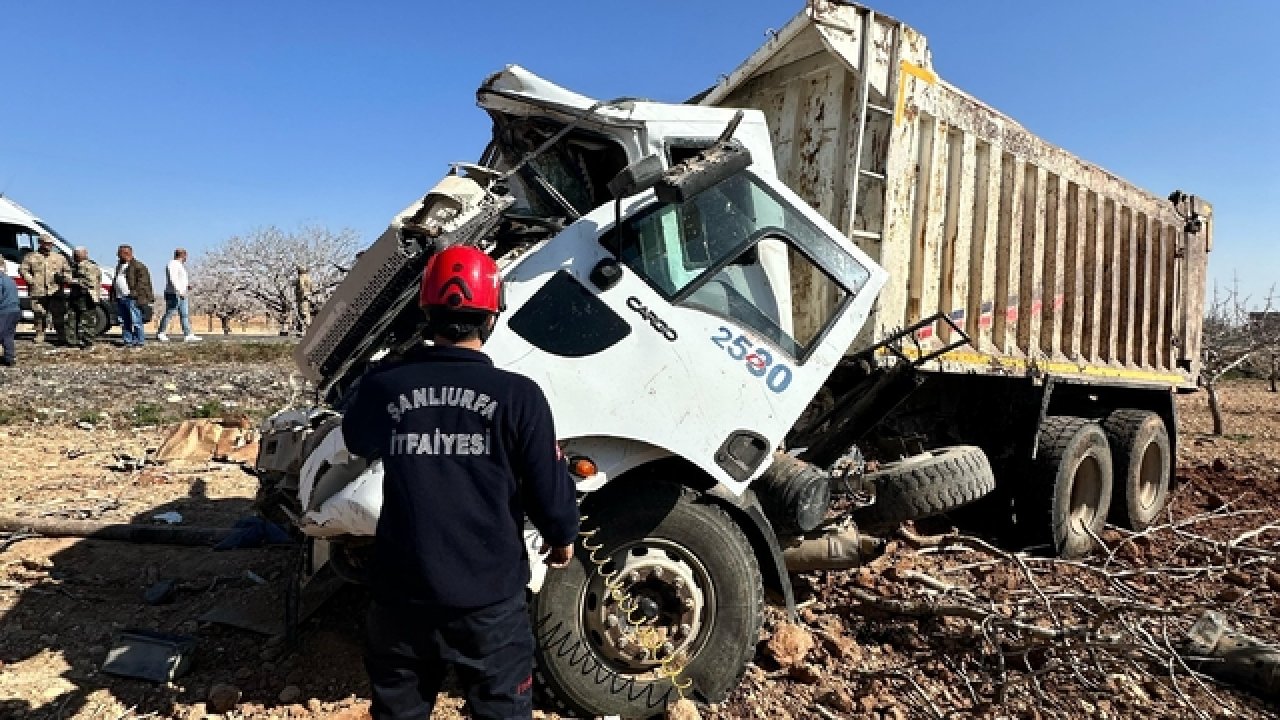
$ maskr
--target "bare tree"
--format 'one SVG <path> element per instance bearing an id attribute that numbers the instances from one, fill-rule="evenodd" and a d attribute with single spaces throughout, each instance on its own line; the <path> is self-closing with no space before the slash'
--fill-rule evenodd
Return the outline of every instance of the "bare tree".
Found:
<path id="1" fill-rule="evenodd" d="M 1273 393 L 1279 392 L 1278 383 L 1280 379 L 1280 341 L 1271 344 L 1265 353 L 1266 357 L 1258 361 L 1255 365 L 1263 365 L 1269 384 L 1269 391 Z M 1250 321 L 1263 333 L 1280 340 L 1280 312 L 1250 312 Z"/>
<path id="2" fill-rule="evenodd" d="M 192 316 L 203 315 L 209 318 L 219 320 L 222 332 L 230 334 L 232 320 L 248 318 L 252 313 L 252 303 L 242 290 L 239 282 L 230 268 L 210 261 L 206 256 L 191 262 L 189 272 L 191 279 L 191 291 L 190 298 Z"/>
<path id="3" fill-rule="evenodd" d="M 1249 312 L 1248 307 L 1249 298 L 1240 294 L 1237 282 L 1233 281 L 1230 291 L 1221 292 L 1215 283 L 1212 301 L 1204 322 L 1202 339 L 1203 359 L 1199 382 L 1206 390 L 1213 423 L 1213 435 L 1222 435 L 1225 431 L 1217 390 L 1219 381 L 1230 372 L 1240 369 L 1262 354 L 1268 353 L 1273 368 L 1275 352 L 1280 351 L 1280 318 L 1273 310 L 1274 288 L 1267 294 L 1262 311 Z"/>
<path id="4" fill-rule="evenodd" d="M 287 328 L 296 312 L 294 287 L 298 267 L 306 268 L 314 286 L 310 299 L 313 307 L 322 304 L 341 280 L 346 268 L 351 266 L 360 237 L 354 229 L 346 228 L 335 232 L 321 226 L 305 225 L 294 231 L 285 231 L 273 225 L 232 237 L 205 253 L 201 260 L 201 266 L 211 271 L 211 277 L 224 278 L 234 293 L 245 299 L 250 310 L 261 310 L 277 320 L 282 328 Z"/>

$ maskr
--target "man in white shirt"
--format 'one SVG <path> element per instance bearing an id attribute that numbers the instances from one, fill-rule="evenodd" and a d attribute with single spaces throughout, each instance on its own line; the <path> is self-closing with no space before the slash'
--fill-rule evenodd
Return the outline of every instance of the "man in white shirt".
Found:
<path id="1" fill-rule="evenodd" d="M 164 291 L 165 309 L 158 325 L 157 339 L 163 342 L 170 341 L 166 333 L 170 318 L 175 312 L 178 314 L 185 341 L 189 342 L 201 340 L 191 332 L 188 303 L 189 279 L 185 264 L 188 255 L 184 248 L 177 248 L 174 252 L 174 258 L 166 265 L 166 286 Z"/>

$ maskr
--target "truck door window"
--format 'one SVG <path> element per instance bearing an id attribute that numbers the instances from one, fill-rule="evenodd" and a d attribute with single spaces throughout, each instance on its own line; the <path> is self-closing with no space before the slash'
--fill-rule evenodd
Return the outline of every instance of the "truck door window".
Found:
<path id="1" fill-rule="evenodd" d="M 600 242 L 672 303 L 694 307 L 751 329 L 802 362 L 844 303 L 865 284 L 869 273 L 825 234 L 747 173 L 726 180 L 682 204 L 658 206 L 625 220 L 621 227 L 606 234 Z"/>
<path id="2" fill-rule="evenodd" d="M 0 253 L 6 261 L 20 263 L 24 255 L 37 247 L 38 235 L 26 227 L 14 224 L 2 223 L 0 227 Z"/>

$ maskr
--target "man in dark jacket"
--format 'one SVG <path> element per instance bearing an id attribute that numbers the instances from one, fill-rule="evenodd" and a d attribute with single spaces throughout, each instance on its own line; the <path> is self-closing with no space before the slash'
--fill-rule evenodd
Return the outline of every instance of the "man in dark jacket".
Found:
<path id="1" fill-rule="evenodd" d="M 118 262 L 109 295 L 116 304 L 122 327 L 123 343 L 125 347 L 143 347 L 145 336 L 143 325 L 144 309 L 150 307 L 154 302 L 154 293 L 148 268 L 133 256 L 133 248 L 129 245 L 120 245 L 117 252 Z"/>
<path id="2" fill-rule="evenodd" d="M 534 642 L 524 596 L 530 572 L 522 535 L 526 511 L 543 538 L 551 567 L 564 567 L 570 560 L 579 525 L 574 486 L 557 447 L 551 412 L 543 393 L 531 379 L 495 368 L 481 349 L 501 308 L 501 278 L 492 259 L 473 247 L 452 247 L 433 256 L 423 276 L 420 299 L 434 343 L 365 375 L 343 420 L 344 439 L 351 452 L 384 462 L 383 502 L 376 533 L 366 663 L 372 686 L 374 720 L 429 717 L 447 667 L 452 664 L 466 691 L 467 704 L 474 718 L 530 718 Z"/>

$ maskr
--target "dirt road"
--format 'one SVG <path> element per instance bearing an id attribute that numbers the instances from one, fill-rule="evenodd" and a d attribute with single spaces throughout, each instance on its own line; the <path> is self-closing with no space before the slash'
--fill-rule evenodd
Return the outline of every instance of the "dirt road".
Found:
<path id="1" fill-rule="evenodd" d="M 815 642 L 797 658 L 782 658 L 768 642 L 785 618 L 771 608 L 759 652 L 741 687 L 722 705 L 703 714 L 718 718 L 945 717 L 1271 717 L 1276 713 L 1250 694 L 1116 649 L 1096 638 L 1036 644 L 1035 633 L 1003 622 L 1010 617 L 1049 629 L 1105 620 L 1086 615 L 1091 602 L 1138 603 L 1128 592 L 1138 592 L 1149 612 L 1114 611 L 1137 631 L 1178 637 L 1204 607 L 1224 608 L 1238 625 L 1273 642 L 1280 637 L 1280 530 L 1264 530 L 1237 544 L 1266 550 L 1234 557 L 1225 545 L 1280 519 L 1280 408 L 1261 385 L 1241 383 L 1224 388 L 1229 436 L 1210 439 L 1202 397 L 1182 398 L 1181 478 L 1169 520 L 1185 524 L 1133 539 L 1110 529 L 1103 538 L 1110 552 L 1078 565 L 1000 556 L 972 548 L 915 548 L 903 540 L 868 569 L 796 576 L 804 635 Z M 344 589 L 304 625 L 298 652 L 286 653 L 282 639 L 200 620 L 207 611 L 233 600 L 257 596 L 277 604 L 288 574 L 289 550 L 269 547 L 215 552 L 206 548 L 131 545 L 94 540 L 36 538 L 7 543 L 0 539 L 0 718 L 204 718 L 365 718 L 367 690 L 359 659 L 365 597 L 358 589 Z M 155 515 L 174 510 L 186 526 L 227 526 L 248 514 L 257 481 L 239 467 L 213 464 L 184 469 L 136 464 L 176 420 L 215 412 L 246 414 L 256 420 L 294 395 L 283 350 L 221 345 L 213 347 L 158 346 L 135 352 L 106 347 L 89 353 L 42 351 L 39 361 L 0 376 L 0 516 L 150 523 Z M 129 627 L 191 635 L 198 643 L 191 672 L 167 686 L 107 676 L 99 670 L 117 634 Z M 868 604 L 873 599 L 986 608 L 985 623 L 926 612 L 912 619 Z M 168 579 L 176 589 L 167 604 L 148 605 L 143 593 Z M 434 717 L 459 718 L 457 696 L 448 697 Z M 227 692 L 238 695 L 228 710 L 216 706 Z M 936 523 L 920 531 L 946 531 Z"/>

